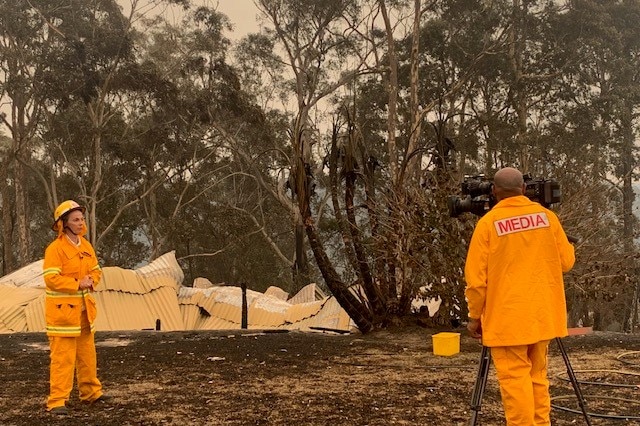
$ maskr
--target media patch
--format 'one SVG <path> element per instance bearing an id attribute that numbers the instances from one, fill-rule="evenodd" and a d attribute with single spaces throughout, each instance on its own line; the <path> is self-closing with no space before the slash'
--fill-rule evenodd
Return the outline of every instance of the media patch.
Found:
<path id="1" fill-rule="evenodd" d="M 494 223 L 498 236 L 501 236 L 513 233 L 527 231 L 542 228 L 546 228 L 550 226 L 548 218 L 545 212 L 538 212 L 535 213 L 512 217 L 495 221 Z"/>

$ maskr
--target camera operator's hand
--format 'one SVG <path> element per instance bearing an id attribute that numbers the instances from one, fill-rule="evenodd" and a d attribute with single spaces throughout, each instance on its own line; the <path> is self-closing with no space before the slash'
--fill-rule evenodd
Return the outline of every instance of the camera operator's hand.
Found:
<path id="1" fill-rule="evenodd" d="M 482 338 L 482 333 L 481 320 L 479 319 L 472 319 L 470 318 L 467 325 L 467 329 L 471 337 L 478 339 Z"/>

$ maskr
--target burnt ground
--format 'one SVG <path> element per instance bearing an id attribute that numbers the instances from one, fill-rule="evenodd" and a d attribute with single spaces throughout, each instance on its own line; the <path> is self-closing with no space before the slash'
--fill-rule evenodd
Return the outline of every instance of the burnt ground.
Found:
<path id="1" fill-rule="evenodd" d="M 338 335 L 331 333 L 278 333 L 257 331 L 145 332 L 97 332 L 99 375 L 107 392 L 114 397 L 113 403 L 88 405 L 79 403 L 75 390 L 71 402 L 71 413 L 62 419 L 47 413 L 44 408 L 48 387 L 48 350 L 46 336 L 40 333 L 0 335 L 0 425 L 394 425 L 466 425 L 470 416 L 469 404 L 476 377 L 480 351 L 479 343 L 463 334 L 460 353 L 449 357 L 433 356 L 431 335 L 440 331 L 413 326 L 367 334 Z M 594 425 L 640 424 L 640 420 L 614 420 L 614 416 L 640 416 L 640 334 L 597 333 L 568 337 L 563 341 L 579 380 L 601 384 L 583 384 L 582 388 L 590 410 L 610 417 L 591 419 Z M 556 345 L 552 342 L 550 354 L 550 372 L 554 404 L 577 408 L 576 397 L 567 378 L 565 365 Z M 483 397 L 479 425 L 502 425 L 502 411 L 493 368 Z M 553 408 L 553 425 L 585 425 L 581 415 Z M 602 384 L 619 384 L 627 387 L 606 386 Z"/>

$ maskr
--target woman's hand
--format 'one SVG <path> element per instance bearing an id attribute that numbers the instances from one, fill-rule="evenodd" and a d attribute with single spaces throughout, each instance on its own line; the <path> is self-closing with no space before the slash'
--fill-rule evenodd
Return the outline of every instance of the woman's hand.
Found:
<path id="1" fill-rule="evenodd" d="M 93 290 L 93 280 L 91 276 L 90 275 L 86 275 L 80 280 L 79 285 L 79 290 Z"/>

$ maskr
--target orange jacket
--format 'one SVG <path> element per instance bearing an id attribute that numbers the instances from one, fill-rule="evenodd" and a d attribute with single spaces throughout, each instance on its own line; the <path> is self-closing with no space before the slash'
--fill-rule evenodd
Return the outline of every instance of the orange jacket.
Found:
<path id="1" fill-rule="evenodd" d="M 471 240 L 465 265 L 466 293 L 470 318 L 481 319 L 483 345 L 488 346 L 503 346 L 524 345 L 567 335 L 567 320 L 563 273 L 571 269 L 575 261 L 574 247 L 570 244 L 556 214 L 524 196 L 516 196 L 503 199 L 478 221 Z"/>
<path id="2" fill-rule="evenodd" d="M 94 323 L 97 313 L 95 300 L 89 290 L 79 290 L 79 280 L 86 275 L 92 275 L 94 288 L 99 283 L 101 276 L 101 271 L 96 254 L 91 244 L 84 238 L 80 236 L 80 245 L 76 248 L 63 233 L 46 248 L 43 269 L 43 274 L 46 285 L 45 315 L 47 326 L 47 336 L 81 336 L 81 319 L 82 311 L 86 309 L 92 331 L 94 331 Z"/>

